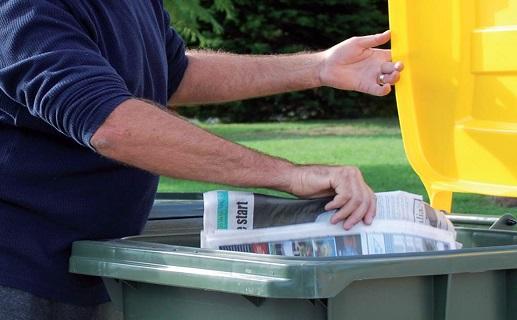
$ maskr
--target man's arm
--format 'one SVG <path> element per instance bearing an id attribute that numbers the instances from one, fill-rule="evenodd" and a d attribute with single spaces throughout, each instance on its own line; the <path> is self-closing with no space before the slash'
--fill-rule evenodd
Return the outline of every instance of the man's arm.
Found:
<path id="1" fill-rule="evenodd" d="M 203 51 L 192 51 L 188 52 L 189 65 L 178 89 L 171 98 L 169 103 L 173 105 L 184 105 L 214 103 L 238 100 L 312 88 L 323 86 L 329 86 L 344 90 L 353 90 L 376 95 L 387 95 L 390 91 L 390 86 L 396 82 L 403 67 L 401 63 L 391 63 L 390 50 L 372 49 L 389 41 L 391 33 L 387 32 L 381 34 L 351 38 L 325 51 L 314 53 L 304 53 L 289 55 L 265 55 L 261 56 L 241 55 Z M 381 86 L 376 82 L 380 73 L 386 74 L 383 81 L 387 84 Z"/>
<path id="2" fill-rule="evenodd" d="M 170 113 L 141 100 L 131 99 L 125 101 L 112 112 L 104 123 L 95 133 L 90 141 L 92 145 L 100 154 L 124 163 L 165 176 L 227 184 L 246 187 L 265 187 L 287 192 L 304 197 L 313 197 L 335 195 L 335 199 L 327 205 L 327 210 L 341 208 L 333 218 L 333 222 L 345 220 L 345 228 L 349 228 L 362 219 L 367 223 L 371 222 L 375 213 L 375 200 L 372 191 L 365 183 L 359 171 L 354 167 L 310 166 L 297 166 L 285 160 L 269 156 L 225 140 L 209 133 Z"/>

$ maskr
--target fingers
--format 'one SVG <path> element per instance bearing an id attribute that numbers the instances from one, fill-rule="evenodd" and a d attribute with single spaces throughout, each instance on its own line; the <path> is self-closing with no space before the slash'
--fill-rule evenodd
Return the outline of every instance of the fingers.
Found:
<path id="1" fill-rule="evenodd" d="M 335 224 L 341 221 L 346 221 L 348 229 L 357 223 L 366 213 L 368 205 L 365 201 L 365 197 L 362 193 L 357 190 L 353 190 L 349 197 L 340 197 L 348 200 L 342 205 L 338 206 L 339 210 L 333 215 L 331 219 L 331 223 Z M 348 222 L 353 217 L 354 222 L 359 214 L 360 216 L 358 221 L 354 223 Z"/>
<path id="2" fill-rule="evenodd" d="M 400 74 L 404 67 L 403 63 L 399 61 L 395 63 L 389 61 L 381 64 L 380 72 L 377 76 L 376 83 L 377 81 L 378 87 L 374 90 L 373 94 L 379 96 L 383 96 L 389 94 L 391 91 L 391 86 L 398 82 L 400 78 Z"/>
<path id="3" fill-rule="evenodd" d="M 373 201 L 374 195 L 370 188 L 366 186 L 364 182 L 361 177 L 362 187 L 362 198 L 361 205 L 356 208 L 348 217 L 344 222 L 343 226 L 345 230 L 349 230 L 351 228 L 356 224 L 362 220 L 364 221 L 364 219 L 369 212 L 369 210 Z"/>
<path id="4" fill-rule="evenodd" d="M 370 205 L 365 216 L 363 220 L 365 224 L 370 225 L 373 221 L 376 215 L 377 204 L 377 200 L 375 194 L 374 195 L 372 191 L 373 196 L 372 197 L 372 201 L 370 201 Z"/>
<path id="5" fill-rule="evenodd" d="M 344 222 L 343 226 L 345 230 L 349 230 L 350 229 L 356 224 L 362 220 L 366 213 L 368 209 L 369 205 L 369 201 L 366 200 L 368 199 L 363 199 L 360 206 L 355 209 L 346 219 Z"/>
<path id="6" fill-rule="evenodd" d="M 401 61 L 397 61 L 394 65 L 394 69 L 399 72 L 400 72 L 404 69 L 404 65 Z"/>
<path id="7" fill-rule="evenodd" d="M 362 181 L 362 177 L 359 169 L 352 167 L 337 167 L 332 174 L 330 183 L 336 194 L 333 200 L 325 206 L 325 210 L 329 211 L 330 210 L 342 208 L 349 203 L 353 203 L 350 206 L 357 202 L 360 188 L 358 182 L 358 176 Z M 336 220 L 332 219 L 333 223 L 335 223 L 340 219 Z M 357 207 L 360 204 L 356 204 L 353 208 Z"/>
<path id="8" fill-rule="evenodd" d="M 390 61 L 386 62 L 384 62 L 381 66 L 381 73 L 386 74 L 390 74 L 394 72 L 400 72 L 402 71 L 404 67 L 403 63 L 399 61 L 394 63 Z"/>
<path id="9" fill-rule="evenodd" d="M 300 166 L 296 167 L 297 174 L 291 187 L 290 192 L 296 195 L 309 198 L 319 195 L 335 194 L 334 198 L 325 207 L 326 211 L 338 209 L 331 219 L 332 224 L 342 222 L 345 229 L 349 229 L 362 220 L 367 224 L 371 223 L 375 215 L 376 201 L 373 191 L 368 186 L 365 182 L 358 168 L 352 167 L 322 166 L 312 165 L 310 166 Z M 389 91 L 390 85 L 383 86 Z M 377 88 L 382 89 L 382 87 L 376 85 Z"/>
<path id="10" fill-rule="evenodd" d="M 383 83 L 388 83 L 392 85 L 396 83 L 399 80 L 401 71 L 405 68 L 402 62 L 399 61 L 394 63 L 392 62 L 385 62 L 381 64 L 381 75 L 383 75 Z"/>
<path id="11" fill-rule="evenodd" d="M 400 79 L 400 72 L 396 71 L 393 72 L 388 74 L 389 73 L 384 73 L 383 76 L 383 80 L 384 84 L 388 84 L 393 85 Z"/>
<path id="12" fill-rule="evenodd" d="M 344 221 L 343 227 L 347 230 L 351 228 L 356 224 L 362 220 L 366 223 L 370 224 L 375 214 L 375 197 L 371 189 L 367 186 L 358 170 L 356 169 L 347 175 L 348 179 L 338 182 L 346 184 L 346 188 L 341 184 L 336 187 L 336 195 L 332 201 L 327 204 L 325 208 L 326 210 L 339 209 L 333 216 L 331 219 L 331 223 L 337 223 L 341 221 Z"/>
<path id="13" fill-rule="evenodd" d="M 353 197 L 351 193 L 341 193 L 335 195 L 332 201 L 327 204 L 326 203 L 325 210 L 328 211 L 341 208 L 342 208 L 344 204 L 348 203 Z M 335 215 L 331 220 L 332 223 L 336 223 L 340 220 L 338 219 L 334 219 Z"/>
<path id="14" fill-rule="evenodd" d="M 380 85 L 376 85 L 372 90 L 371 94 L 377 96 L 383 96 L 388 95 L 391 91 L 391 85 L 387 83 L 381 86 Z"/>
<path id="15" fill-rule="evenodd" d="M 377 47 L 386 43 L 390 40 L 391 35 L 389 30 L 386 31 L 382 33 L 360 37 L 357 38 L 357 40 L 361 45 L 362 47 L 367 48 Z"/>

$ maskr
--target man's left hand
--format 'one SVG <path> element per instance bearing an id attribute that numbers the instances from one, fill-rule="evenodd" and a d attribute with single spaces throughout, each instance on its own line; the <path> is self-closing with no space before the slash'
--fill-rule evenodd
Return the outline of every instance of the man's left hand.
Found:
<path id="1" fill-rule="evenodd" d="M 373 48 L 386 43 L 390 40 L 390 30 L 383 33 L 359 37 L 352 37 L 336 45 L 322 53 L 324 57 L 322 66 L 320 70 L 320 80 L 322 85 L 344 90 L 352 90 L 379 96 L 387 95 L 391 90 L 391 86 L 397 82 L 404 65 L 400 62 L 391 62 L 391 50 L 379 49 Z"/>

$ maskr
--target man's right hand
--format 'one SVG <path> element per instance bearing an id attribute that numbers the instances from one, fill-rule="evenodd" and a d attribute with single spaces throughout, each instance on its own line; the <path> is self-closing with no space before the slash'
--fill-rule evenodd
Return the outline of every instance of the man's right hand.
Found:
<path id="1" fill-rule="evenodd" d="M 305 166 L 297 166 L 292 169 L 290 175 L 290 183 L 289 192 L 299 197 L 310 198 L 320 197 L 334 195 L 334 199 L 326 205 L 325 210 L 339 209 L 331 219 L 332 224 L 344 221 L 343 226 L 347 230 L 362 220 L 367 224 L 371 224 L 375 215 L 376 209 L 376 196 L 365 182 L 360 171 L 356 167 L 344 166 L 335 166 L 307 165 Z"/>

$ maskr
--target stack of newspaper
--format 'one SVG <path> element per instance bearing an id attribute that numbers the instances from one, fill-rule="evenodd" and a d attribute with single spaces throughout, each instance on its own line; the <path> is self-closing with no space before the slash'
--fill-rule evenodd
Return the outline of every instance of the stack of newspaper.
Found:
<path id="1" fill-rule="evenodd" d="M 325 211 L 324 206 L 331 198 L 309 200 L 287 199 L 244 192 L 222 191 L 212 191 L 204 194 L 204 229 L 201 233 L 201 247 L 206 248 L 255 253 L 291 256 L 318 257 L 347 256 L 373 254 L 418 252 L 448 250 L 460 248 L 462 244 L 456 243 L 456 233 L 452 224 L 442 211 L 435 210 L 423 201 L 421 196 L 401 191 L 377 193 L 377 213 L 373 223 L 369 226 L 359 223 L 350 230 L 344 230 L 341 224 L 330 224 L 330 218 L 335 211 Z"/>

